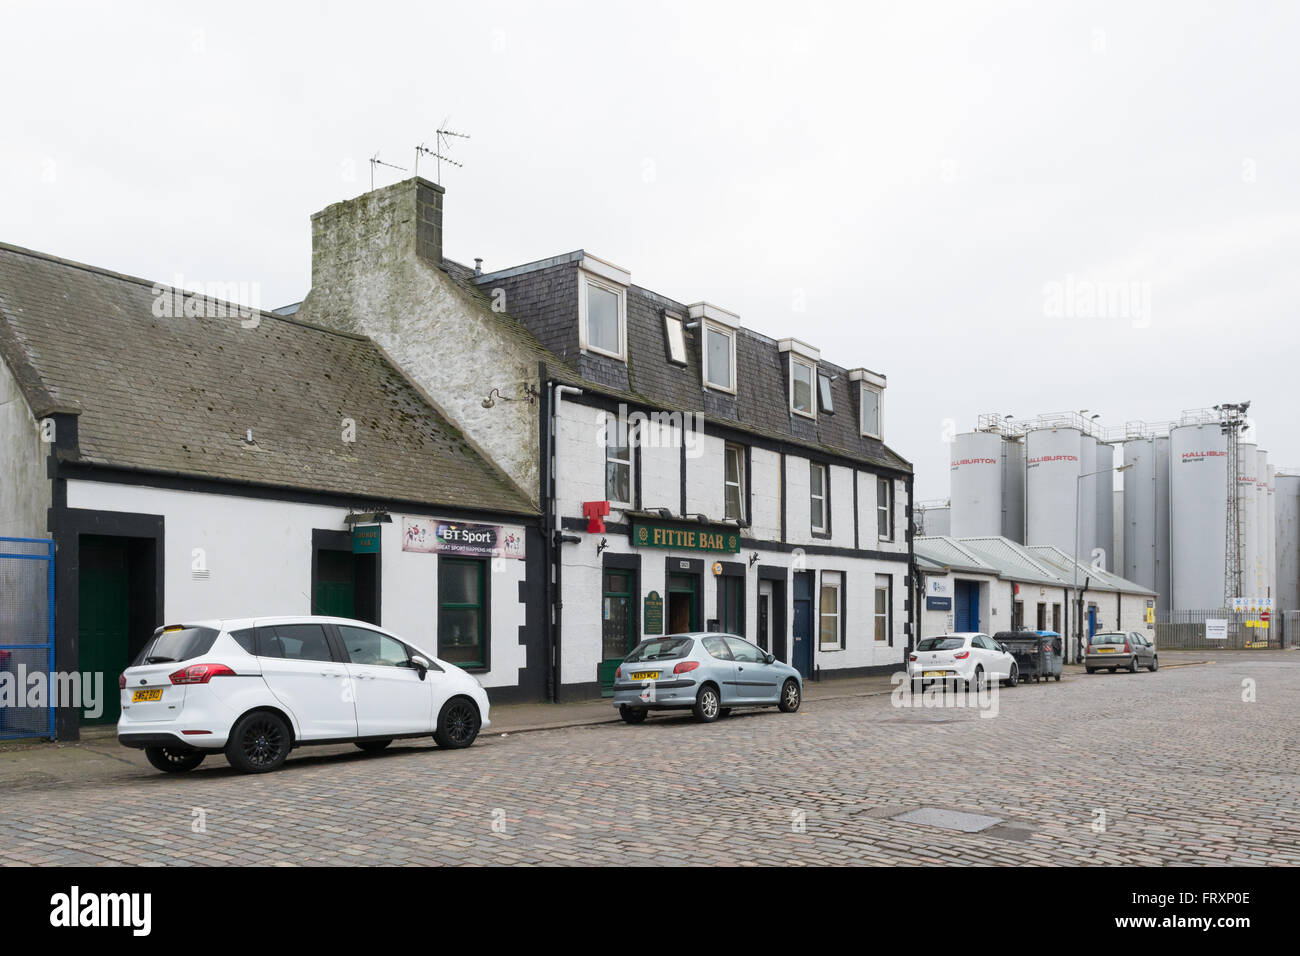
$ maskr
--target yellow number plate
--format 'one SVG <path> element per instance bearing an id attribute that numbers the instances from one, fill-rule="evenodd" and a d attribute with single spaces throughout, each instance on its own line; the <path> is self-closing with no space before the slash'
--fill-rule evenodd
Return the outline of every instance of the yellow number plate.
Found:
<path id="1" fill-rule="evenodd" d="M 1113 653 L 1115 648 L 1108 647 L 1101 647 L 1097 649 L 1097 653 Z"/>
<path id="2" fill-rule="evenodd" d="M 933 671 L 923 671 L 922 678 L 934 678 L 947 676 L 945 671 Z"/>
<path id="3" fill-rule="evenodd" d="M 141 690 L 134 691 L 132 698 L 133 703 L 141 702 L 160 701 L 163 693 L 162 687 L 157 689 Z"/>
<path id="4" fill-rule="evenodd" d="M 630 675 L 633 680 L 658 679 L 659 675 L 659 671 L 645 671 L 641 672 L 635 672 Z"/>

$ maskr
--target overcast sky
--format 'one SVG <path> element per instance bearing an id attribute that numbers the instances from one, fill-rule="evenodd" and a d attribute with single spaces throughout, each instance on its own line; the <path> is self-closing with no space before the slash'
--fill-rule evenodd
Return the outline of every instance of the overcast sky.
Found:
<path id="1" fill-rule="evenodd" d="M 948 495 L 948 425 L 966 432 L 984 410 L 1025 416 L 1087 407 L 1108 425 L 1174 419 L 1182 409 L 1250 399 L 1260 444 L 1278 465 L 1300 466 L 1297 408 L 1300 282 L 1300 3 L 851 3 L 211 4 L 23 4 L 0 1 L 0 240 L 156 280 L 257 282 L 264 308 L 300 300 L 309 288 L 311 212 L 368 189 L 370 155 L 407 167 L 442 121 L 473 136 L 451 147 L 463 169 L 444 169 L 447 255 L 492 270 L 581 247 L 631 270 L 634 282 L 685 302 L 707 300 L 736 312 L 758 332 L 807 340 L 832 361 L 886 373 L 886 440 L 916 465 L 918 499 Z M 381 169 L 377 186 L 408 175 Z"/>

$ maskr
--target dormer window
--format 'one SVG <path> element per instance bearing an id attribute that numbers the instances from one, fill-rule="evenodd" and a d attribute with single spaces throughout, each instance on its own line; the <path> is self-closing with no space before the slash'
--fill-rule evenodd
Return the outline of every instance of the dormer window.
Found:
<path id="1" fill-rule="evenodd" d="M 626 293 L 631 275 L 618 267 L 586 254 L 579 263 L 579 318 L 580 346 L 583 350 L 626 361 Z"/>
<path id="2" fill-rule="evenodd" d="M 856 369 L 849 372 L 850 380 L 858 385 L 859 396 L 860 435 L 879 439 L 883 438 L 883 393 L 886 383 L 885 377 L 865 369 Z"/>
<path id="3" fill-rule="evenodd" d="M 791 413 L 815 419 L 817 414 L 818 364 L 820 360 L 820 354 L 818 350 L 796 339 L 784 339 L 778 342 L 779 351 L 788 355 L 789 389 L 789 405 Z"/>
<path id="4" fill-rule="evenodd" d="M 736 339 L 739 316 L 707 303 L 697 303 L 690 306 L 690 315 L 698 324 L 700 331 L 702 374 L 703 385 L 710 389 L 736 393 Z"/>
<path id="5" fill-rule="evenodd" d="M 732 330 L 706 323 L 704 327 L 705 355 L 705 365 L 704 380 L 708 387 L 735 392 L 734 358 L 735 354 L 735 335 Z"/>
<path id="6" fill-rule="evenodd" d="M 813 395 L 813 383 L 815 376 L 816 366 L 797 358 L 792 358 L 791 367 L 791 394 L 790 398 L 791 410 L 798 414 L 814 418 L 816 413 Z"/>

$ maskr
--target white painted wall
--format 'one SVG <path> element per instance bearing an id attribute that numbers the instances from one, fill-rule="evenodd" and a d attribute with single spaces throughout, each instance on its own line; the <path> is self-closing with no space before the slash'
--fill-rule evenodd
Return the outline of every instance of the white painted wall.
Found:
<path id="1" fill-rule="evenodd" d="M 79 480 L 68 481 L 69 508 L 156 514 L 164 518 L 165 621 L 311 613 L 312 529 L 346 531 L 344 508 Z M 393 523 L 382 530 L 381 625 L 436 655 L 438 594 L 437 555 L 401 550 L 402 515 L 393 513 Z M 519 627 L 525 623 L 525 606 L 519 602 L 519 583 L 524 580 L 526 562 L 519 560 L 493 561 L 490 584 L 491 618 L 491 671 L 475 674 L 485 687 L 514 686 L 526 661 L 526 648 L 519 644 Z M 201 557 L 210 573 L 206 578 L 194 576 L 192 567 Z"/>
<path id="2" fill-rule="evenodd" d="M 765 540 L 780 540 L 780 454 L 765 449 L 753 448 L 751 452 L 751 486 L 752 510 L 750 536 Z"/>
<path id="3" fill-rule="evenodd" d="M 47 515 L 51 502 L 51 483 L 46 476 L 46 463 L 50 446 L 42 441 L 40 425 L 19 389 L 16 380 L 5 362 L 0 359 L 0 537 L 47 537 Z"/>

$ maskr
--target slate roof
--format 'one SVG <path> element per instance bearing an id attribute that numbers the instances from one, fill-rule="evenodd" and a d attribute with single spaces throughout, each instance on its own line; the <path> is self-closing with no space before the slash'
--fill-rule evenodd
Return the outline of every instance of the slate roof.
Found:
<path id="1" fill-rule="evenodd" d="M 38 418 L 61 411 L 77 412 L 80 461 L 166 473 L 353 495 L 361 502 L 393 501 L 521 514 L 536 513 L 522 493 L 470 446 L 458 430 L 429 406 L 368 338 L 329 330 L 269 312 L 219 318 L 155 317 L 155 283 L 0 243 L 0 350 Z M 344 418 L 355 421 L 355 442 L 343 442 Z M 250 446 L 243 439 L 250 428 L 255 442 Z"/>
<path id="2" fill-rule="evenodd" d="M 1065 552 L 1051 546 L 1025 546 L 1000 536 L 954 538 L 950 536 L 919 536 L 914 539 L 914 549 L 918 559 L 936 567 L 959 572 L 993 574 L 1005 580 L 1068 588 L 1072 585 L 1073 561 Z M 1082 588 L 1086 580 L 1089 591 L 1110 591 L 1131 594 L 1155 594 L 1151 590 L 1117 575 L 1078 563 L 1078 586 Z"/>
<path id="3" fill-rule="evenodd" d="M 521 323 L 554 358 L 547 368 L 565 371 L 582 386 L 616 398 L 669 410 L 704 413 L 706 420 L 720 420 L 733 428 L 906 472 L 912 465 L 880 441 L 859 434 L 858 385 L 849 381 L 846 368 L 821 359 L 818 370 L 837 377 L 832 384 L 833 415 L 819 412 L 816 422 L 790 413 L 786 358 L 774 340 L 742 326 L 737 333 L 737 395 L 703 388 L 698 333 L 686 331 L 687 364 L 679 366 L 668 359 L 664 313 L 669 310 L 689 322 L 689 306 L 634 284 L 627 291 L 628 362 L 580 351 L 578 336 L 578 263 L 585 254 L 580 250 L 544 261 L 475 277 L 474 270 L 447 264 L 447 273 L 490 294 L 490 289 L 503 288 L 508 315 Z"/>

